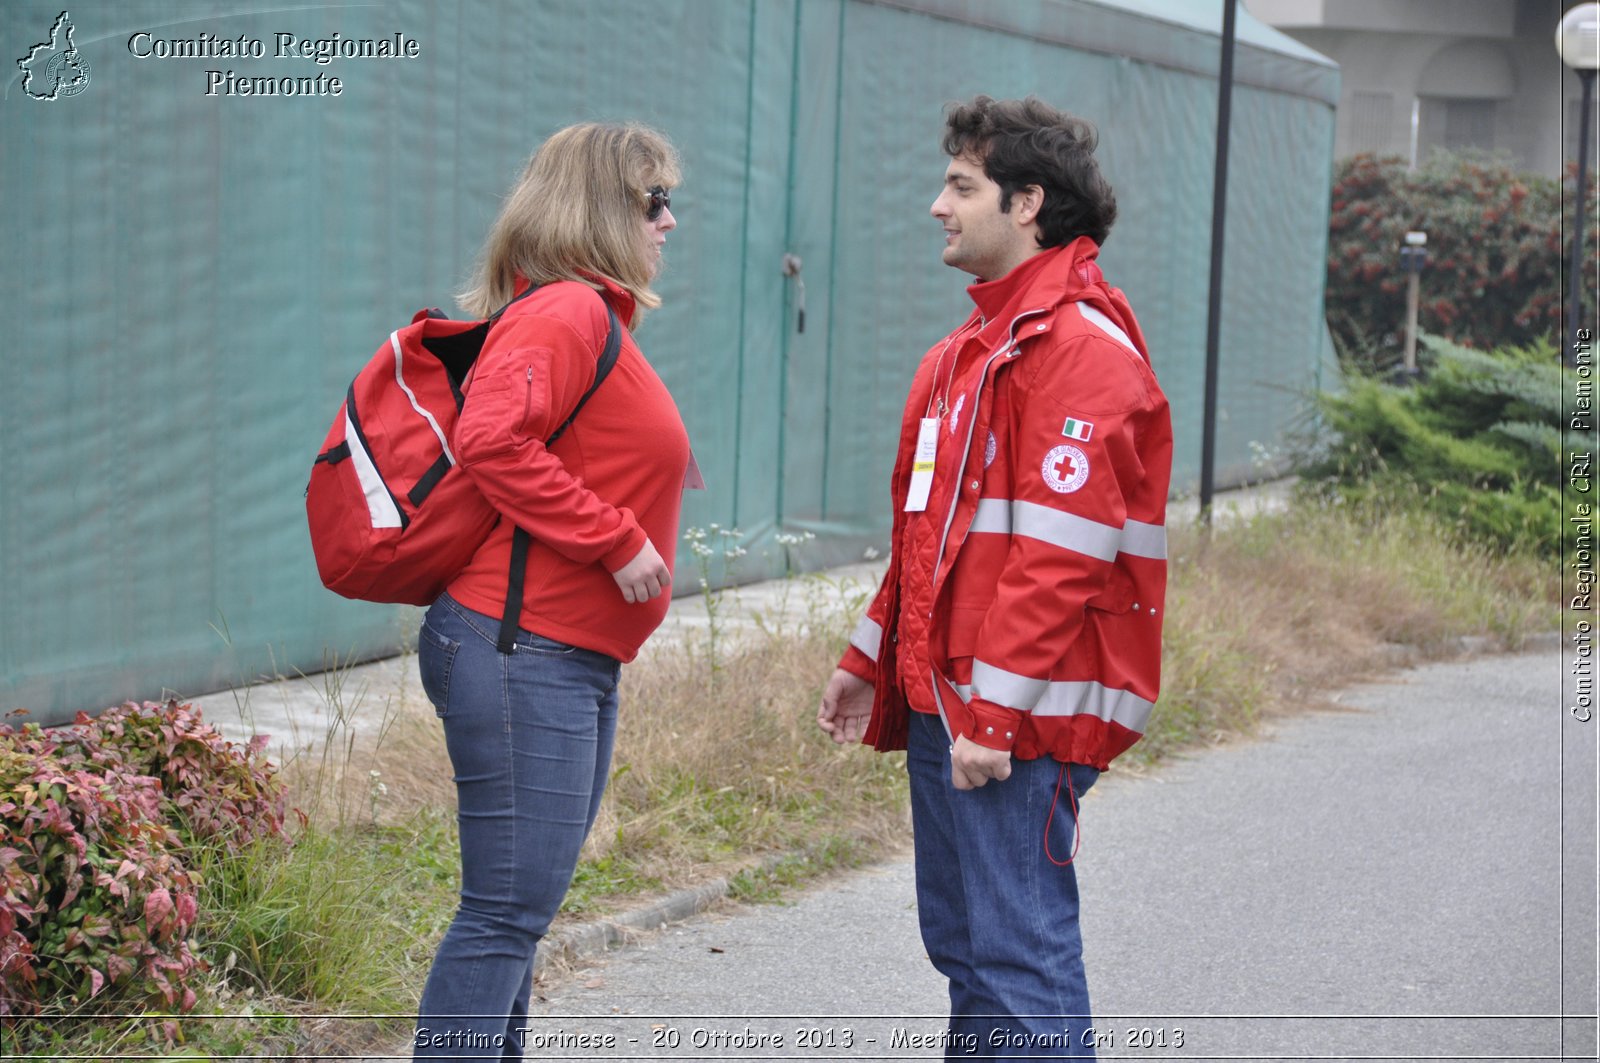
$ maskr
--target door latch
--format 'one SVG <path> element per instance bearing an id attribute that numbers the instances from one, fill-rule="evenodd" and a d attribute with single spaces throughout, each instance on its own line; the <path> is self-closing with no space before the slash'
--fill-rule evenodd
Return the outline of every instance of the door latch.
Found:
<path id="1" fill-rule="evenodd" d="M 793 279 L 797 286 L 797 332 L 803 334 L 805 327 L 805 287 L 804 282 L 800 275 L 802 266 L 801 258 L 791 252 L 786 252 L 782 259 L 782 271 L 784 276 Z"/>

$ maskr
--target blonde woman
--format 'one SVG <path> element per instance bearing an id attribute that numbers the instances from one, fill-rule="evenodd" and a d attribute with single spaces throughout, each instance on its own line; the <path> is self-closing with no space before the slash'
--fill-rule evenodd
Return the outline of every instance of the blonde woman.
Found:
<path id="1" fill-rule="evenodd" d="M 488 235 L 478 278 L 460 304 L 479 317 L 510 304 L 492 329 L 472 374 L 453 443 L 458 461 L 503 519 L 422 622 L 418 647 L 422 683 L 440 718 L 458 789 L 462 879 L 460 904 L 425 985 L 414 1042 L 415 1058 L 478 1056 L 519 1059 L 537 944 L 560 906 L 608 780 L 620 670 L 664 618 L 690 446 L 677 407 L 627 330 L 661 299 L 650 288 L 674 221 L 669 196 L 680 177 L 676 154 L 663 135 L 636 125 L 583 124 L 560 130 L 536 151 Z M 516 528 L 532 535 L 513 652 L 496 650 Z M 615 365 L 565 432 L 545 445 L 593 383 L 608 333 L 608 305 L 620 323 L 621 348 Z"/>

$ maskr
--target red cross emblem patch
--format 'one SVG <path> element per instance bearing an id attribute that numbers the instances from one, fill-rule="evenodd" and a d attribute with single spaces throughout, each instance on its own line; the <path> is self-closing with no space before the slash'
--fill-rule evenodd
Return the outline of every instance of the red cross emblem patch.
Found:
<path id="1" fill-rule="evenodd" d="M 1090 474 L 1089 459 L 1083 450 L 1070 444 L 1063 444 L 1054 447 L 1047 453 L 1041 467 L 1041 472 L 1046 485 L 1056 492 L 1063 493 L 1075 492 L 1083 486 Z"/>

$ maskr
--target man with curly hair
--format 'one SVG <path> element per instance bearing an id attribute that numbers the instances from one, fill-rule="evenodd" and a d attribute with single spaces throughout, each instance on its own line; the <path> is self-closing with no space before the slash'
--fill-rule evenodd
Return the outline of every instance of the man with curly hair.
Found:
<path id="1" fill-rule="evenodd" d="M 823 695 L 817 720 L 836 742 L 865 741 L 880 750 L 908 750 L 919 918 L 928 955 L 950 982 L 949 1058 L 980 1055 L 1094 1058 L 1074 870 L 1080 798 L 1112 760 L 1139 739 L 1157 696 L 1165 583 L 1165 515 L 1172 447 L 1169 413 L 1137 322 L 1123 294 L 1105 282 L 1095 259 L 1116 217 L 1115 195 L 1096 165 L 1094 126 L 1033 98 L 1005 101 L 982 96 L 948 109 L 943 149 L 951 158 L 931 214 L 945 230 L 944 263 L 975 277 L 972 315 L 924 354 L 911 385 L 890 486 L 893 511 L 891 565 Z"/>

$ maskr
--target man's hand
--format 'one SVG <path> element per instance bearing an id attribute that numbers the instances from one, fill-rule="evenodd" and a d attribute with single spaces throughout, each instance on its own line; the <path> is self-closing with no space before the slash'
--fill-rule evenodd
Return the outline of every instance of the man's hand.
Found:
<path id="1" fill-rule="evenodd" d="M 953 787 L 958 790 L 970 790 L 984 786 L 989 780 L 1004 781 L 1011 774 L 1011 755 L 1009 751 L 996 750 L 977 744 L 964 736 L 956 737 L 951 754 Z"/>
<path id="2" fill-rule="evenodd" d="M 874 696 L 874 685 L 843 669 L 836 669 L 823 694 L 817 715 L 818 724 L 838 744 L 859 742 L 864 734 L 870 717 Z"/>
<path id="3" fill-rule="evenodd" d="M 623 597 L 629 603 L 639 603 L 659 597 L 670 583 L 670 572 L 653 544 L 647 539 L 643 548 L 626 565 L 612 574 L 620 589 Z"/>

